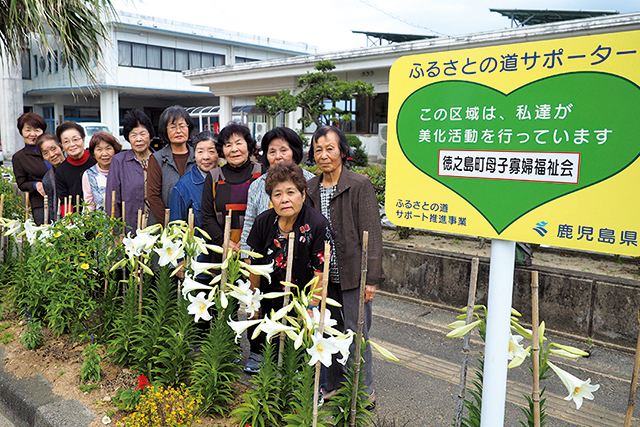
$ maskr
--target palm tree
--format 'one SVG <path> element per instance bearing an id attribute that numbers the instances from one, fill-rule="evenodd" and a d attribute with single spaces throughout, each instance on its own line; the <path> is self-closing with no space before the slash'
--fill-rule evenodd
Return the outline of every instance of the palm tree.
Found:
<path id="1" fill-rule="evenodd" d="M 107 18 L 117 15 L 110 0 L 0 0 L 0 41 L 1 51 L 17 63 L 22 52 L 28 45 L 29 37 L 35 37 L 42 48 L 52 50 L 51 44 L 55 44 L 63 62 L 75 64 L 75 69 L 84 71 L 91 81 L 95 83 L 94 69 L 91 65 L 93 61 L 101 57 L 101 41 L 108 37 Z"/>

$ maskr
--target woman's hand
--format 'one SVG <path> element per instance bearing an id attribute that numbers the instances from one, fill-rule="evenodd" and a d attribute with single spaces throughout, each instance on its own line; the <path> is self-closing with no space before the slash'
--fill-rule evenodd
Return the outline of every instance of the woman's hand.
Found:
<path id="1" fill-rule="evenodd" d="M 372 301 L 375 295 L 376 289 L 376 285 L 365 285 L 365 298 L 364 302 L 366 303 Z"/>
<path id="2" fill-rule="evenodd" d="M 235 242 L 231 240 L 230 240 L 228 244 L 229 246 L 234 252 L 235 253 L 239 252 L 241 248 L 240 242 Z"/>
<path id="3" fill-rule="evenodd" d="M 38 193 L 44 197 L 46 194 L 44 189 L 43 186 L 42 182 L 37 182 L 35 186 L 36 186 L 36 191 L 37 189 Z"/>

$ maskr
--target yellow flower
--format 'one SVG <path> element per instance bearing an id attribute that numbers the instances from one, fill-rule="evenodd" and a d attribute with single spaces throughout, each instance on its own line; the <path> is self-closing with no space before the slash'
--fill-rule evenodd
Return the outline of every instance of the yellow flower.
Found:
<path id="1" fill-rule="evenodd" d="M 80 265 L 80 269 L 81 268 L 85 270 L 89 269 L 90 267 L 90 265 L 89 264 L 85 262 Z"/>

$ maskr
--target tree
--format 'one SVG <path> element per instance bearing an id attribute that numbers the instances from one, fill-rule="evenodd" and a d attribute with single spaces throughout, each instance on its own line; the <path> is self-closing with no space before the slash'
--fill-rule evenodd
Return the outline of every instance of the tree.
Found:
<path id="1" fill-rule="evenodd" d="M 275 96 L 269 97 L 260 96 L 256 98 L 256 107 L 265 111 L 270 115 L 274 116 L 281 112 L 286 114 L 298 108 L 302 108 L 303 114 L 299 121 L 305 128 L 314 122 L 317 126 L 334 121 L 351 121 L 351 114 L 335 106 L 339 100 L 350 100 L 356 95 L 375 96 L 373 85 L 358 80 L 353 82 L 342 81 L 335 75 L 329 73 L 336 67 L 330 60 L 320 60 L 314 67 L 316 71 L 312 72 L 307 72 L 305 76 L 298 78 L 298 87 L 303 89 L 296 95 L 291 94 L 288 89 L 283 90 Z M 331 100 L 334 106 L 329 109 L 325 109 L 324 101 Z"/>
<path id="2" fill-rule="evenodd" d="M 29 38 L 35 37 L 43 49 L 53 50 L 49 41 L 53 41 L 64 62 L 74 64 L 76 69 L 84 71 L 89 77 L 91 81 L 95 82 L 94 68 L 90 65 L 101 56 L 101 41 L 108 38 L 108 29 L 105 24 L 106 18 L 115 16 L 116 12 L 110 0 L 2 0 L 0 4 L 0 45 L 4 54 L 17 63 L 23 50 L 27 47 Z"/>

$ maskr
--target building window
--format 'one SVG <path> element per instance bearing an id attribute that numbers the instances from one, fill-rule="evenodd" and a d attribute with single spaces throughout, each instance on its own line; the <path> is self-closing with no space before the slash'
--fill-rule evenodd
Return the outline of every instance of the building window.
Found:
<path id="1" fill-rule="evenodd" d="M 147 68 L 147 45 L 136 44 L 132 43 L 132 65 L 136 67 Z"/>
<path id="2" fill-rule="evenodd" d="M 154 69 L 161 69 L 161 48 L 154 46 L 147 46 L 147 67 Z"/>
<path id="3" fill-rule="evenodd" d="M 240 57 L 236 56 L 235 59 L 235 63 L 243 63 L 259 61 L 258 59 L 248 58 L 244 57 Z"/>
<path id="4" fill-rule="evenodd" d="M 189 52 L 189 69 L 195 69 L 202 68 L 202 64 L 201 53 L 199 52 Z"/>
<path id="5" fill-rule="evenodd" d="M 225 56 L 220 54 L 205 53 L 193 51 L 133 43 L 130 42 L 118 41 L 118 66 L 154 69 L 160 69 L 166 71 L 175 71 L 179 72 L 190 69 L 202 68 L 225 65 Z"/>
<path id="6" fill-rule="evenodd" d="M 131 55 L 131 43 L 125 42 L 118 42 L 118 65 L 123 66 L 132 66 Z"/>
<path id="7" fill-rule="evenodd" d="M 162 69 L 164 70 L 175 71 L 175 49 L 169 48 L 162 48 Z"/>
<path id="8" fill-rule="evenodd" d="M 51 74 L 52 72 L 52 57 L 51 52 L 49 52 L 47 53 L 48 65 L 48 74 Z"/>
<path id="9" fill-rule="evenodd" d="M 54 73 L 56 73 L 56 75 L 59 71 L 59 63 L 58 58 L 59 58 L 57 50 L 54 50 L 53 60 L 54 62 Z"/>
<path id="10" fill-rule="evenodd" d="M 188 51 L 182 50 L 176 50 L 175 55 L 176 53 L 176 71 L 181 71 L 189 69 L 189 60 Z"/>
<path id="11" fill-rule="evenodd" d="M 21 57 L 22 79 L 31 79 L 31 65 L 30 60 L 31 56 L 30 51 L 29 49 L 23 49 Z"/>
<path id="12" fill-rule="evenodd" d="M 37 55 L 33 55 L 34 63 L 34 77 L 38 77 L 38 57 Z"/>
<path id="13" fill-rule="evenodd" d="M 357 96 L 350 100 L 341 100 L 333 103 L 329 100 L 324 101 L 326 111 L 334 106 L 343 110 L 346 114 L 350 113 L 351 120 L 343 121 L 339 123 L 341 129 L 346 133 L 374 134 L 378 132 L 379 124 L 388 122 L 387 114 L 388 110 L 388 93 L 379 93 L 375 97 L 361 96 Z M 321 117 L 320 120 L 322 124 L 338 124 L 338 123 L 326 117 Z"/>

